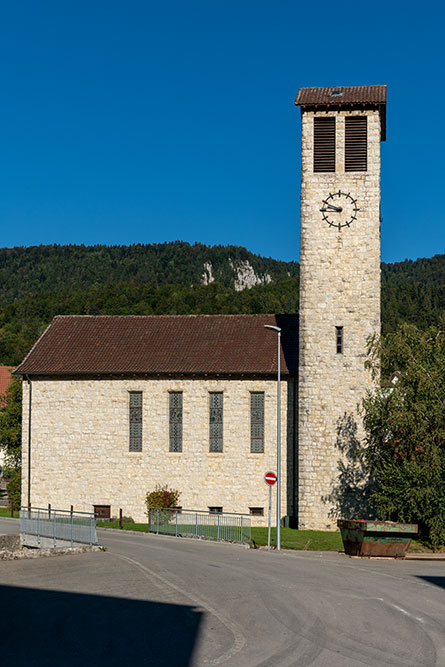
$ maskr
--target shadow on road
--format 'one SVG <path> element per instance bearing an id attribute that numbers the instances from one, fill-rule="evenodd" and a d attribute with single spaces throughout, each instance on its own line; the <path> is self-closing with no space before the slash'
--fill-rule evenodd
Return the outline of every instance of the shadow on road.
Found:
<path id="1" fill-rule="evenodd" d="M 160 603 L 97 595 L 81 594 L 7 586 L 0 586 L 0 597 L 3 617 L 1 650 L 2 662 L 19 667 L 29 666 L 49 667 L 62 665 L 66 667 L 109 667 L 115 665 L 128 667 L 142 665 L 186 667 L 190 664 L 202 617 L 202 613 L 189 606 Z"/>
<path id="2" fill-rule="evenodd" d="M 421 579 L 437 586 L 445 589 L 445 576 L 417 576 L 417 578 Z"/>

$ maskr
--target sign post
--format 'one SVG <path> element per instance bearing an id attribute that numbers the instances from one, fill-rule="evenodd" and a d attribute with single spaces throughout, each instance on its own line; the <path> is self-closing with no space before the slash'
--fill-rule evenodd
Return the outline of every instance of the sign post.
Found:
<path id="1" fill-rule="evenodd" d="M 271 527 L 271 498 L 272 486 L 274 486 L 277 481 L 277 475 L 273 472 L 270 471 L 265 474 L 264 479 L 269 488 L 269 494 L 268 517 L 268 552 L 270 549 Z"/>

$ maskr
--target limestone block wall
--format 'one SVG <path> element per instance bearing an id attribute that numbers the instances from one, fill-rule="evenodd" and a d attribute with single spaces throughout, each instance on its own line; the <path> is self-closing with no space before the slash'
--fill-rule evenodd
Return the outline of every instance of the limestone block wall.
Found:
<path id="1" fill-rule="evenodd" d="M 301 202 L 299 392 L 299 527 L 326 529 L 337 525 L 329 497 L 337 484 L 341 455 L 337 447 L 337 428 L 344 414 L 351 416 L 357 426 L 357 435 L 361 438 L 361 426 L 357 406 L 371 382 L 370 373 L 364 368 L 367 336 L 380 332 L 380 119 L 377 111 L 369 110 L 306 112 L 302 116 L 302 173 Z M 364 172 L 344 172 L 344 155 L 345 117 L 350 114 L 368 116 L 368 170 Z M 313 125 L 315 116 L 336 115 L 336 173 L 313 173 Z M 330 192 L 349 192 L 356 198 L 360 210 L 351 226 L 340 229 L 330 227 L 322 218 L 322 202 Z M 344 349 L 342 354 L 336 354 L 336 326 L 343 326 Z"/>
<path id="2" fill-rule="evenodd" d="M 117 516 L 120 508 L 137 521 L 145 521 L 144 496 L 159 484 L 176 488 L 181 492 L 180 505 L 185 508 L 206 509 L 211 506 L 222 506 L 225 512 L 249 513 L 249 507 L 264 507 L 264 517 L 252 518 L 252 524 L 267 525 L 268 490 L 263 478 L 266 471 L 276 469 L 276 410 L 277 382 L 270 380 L 173 379 L 106 379 L 94 380 L 41 378 L 32 381 L 31 505 L 44 507 L 50 502 L 54 508 L 69 508 L 71 504 L 79 511 L 92 511 L 94 505 L 111 505 L 111 514 Z M 287 441 L 293 437 L 294 418 L 288 419 L 287 382 L 282 382 L 282 515 L 288 514 L 288 468 L 292 466 L 291 447 Z M 250 454 L 250 391 L 265 391 L 265 436 L 264 453 Z M 169 391 L 183 391 L 183 453 L 169 453 Z M 209 453 L 209 391 L 223 391 L 223 453 Z M 129 452 L 129 391 L 143 391 L 143 452 Z M 28 432 L 28 386 L 23 382 L 23 503 L 27 504 Z M 273 514 L 276 506 L 273 492 Z"/>

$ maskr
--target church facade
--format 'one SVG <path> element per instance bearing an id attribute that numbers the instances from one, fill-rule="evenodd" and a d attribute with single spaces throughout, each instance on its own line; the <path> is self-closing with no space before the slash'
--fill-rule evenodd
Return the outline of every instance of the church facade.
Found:
<path id="1" fill-rule="evenodd" d="M 35 506 L 74 507 L 79 511 L 93 511 L 116 517 L 120 511 L 138 521 L 145 521 L 145 493 L 166 485 L 179 491 L 182 508 L 251 514 L 253 523 L 262 524 L 267 518 L 268 489 L 263 474 L 276 468 L 277 368 L 277 334 L 264 326 L 278 326 L 281 330 L 281 399 L 282 485 L 281 504 L 284 516 L 294 517 L 295 422 L 296 416 L 295 392 L 298 354 L 298 317 L 290 315 L 237 315 L 165 316 L 56 316 L 17 371 L 23 374 L 23 424 L 31 424 L 31 432 L 24 428 L 23 451 L 23 500 Z"/>
<path id="2" fill-rule="evenodd" d="M 300 315 L 124 316 L 57 316 L 15 372 L 23 377 L 23 503 L 90 511 L 117 516 L 119 509 L 139 522 L 145 519 L 144 495 L 159 485 L 179 489 L 181 507 L 214 511 L 250 513 L 255 524 L 266 524 L 268 491 L 263 474 L 276 470 L 277 370 L 277 334 L 266 327 L 279 327 L 282 333 L 281 366 L 282 517 L 300 528 L 330 528 L 336 526 L 332 492 L 338 481 L 341 454 L 338 441 L 342 420 L 354 425 L 354 437 L 362 437 L 357 406 L 372 381 L 365 367 L 367 337 L 380 332 L 380 141 L 385 138 L 386 86 L 300 89 L 296 101 L 302 112 L 301 262 Z"/>

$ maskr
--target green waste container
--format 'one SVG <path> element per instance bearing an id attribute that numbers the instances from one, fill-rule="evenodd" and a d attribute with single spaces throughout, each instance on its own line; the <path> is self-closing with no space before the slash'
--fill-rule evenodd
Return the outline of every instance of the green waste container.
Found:
<path id="1" fill-rule="evenodd" d="M 404 558 L 409 547 L 412 536 L 418 532 L 418 524 L 409 524 L 385 521 L 357 520 L 340 519 L 336 522 L 340 529 L 344 547 L 346 554 L 351 556 Z"/>

